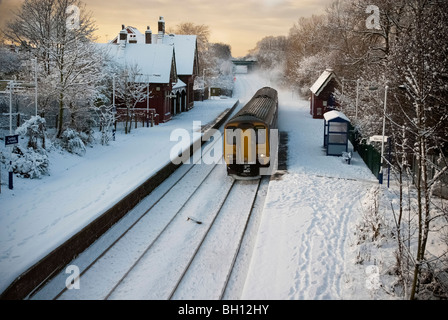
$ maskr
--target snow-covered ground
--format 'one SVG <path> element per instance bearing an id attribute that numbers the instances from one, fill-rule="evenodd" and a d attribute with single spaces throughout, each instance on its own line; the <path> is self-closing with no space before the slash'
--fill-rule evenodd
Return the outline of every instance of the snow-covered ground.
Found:
<path id="1" fill-rule="evenodd" d="M 120 129 L 117 133 L 116 141 L 112 141 L 108 147 L 97 144 L 82 157 L 55 150 L 49 153 L 51 165 L 49 176 L 33 180 L 14 177 L 14 190 L 8 190 L 7 168 L 2 167 L 2 188 L 0 196 L 0 292 L 4 291 L 12 281 L 31 266 L 103 213 L 170 161 L 170 152 L 173 147 L 177 150 L 179 141 L 170 141 L 170 134 L 176 129 L 186 129 L 193 138 L 193 121 L 200 121 L 204 125 L 212 121 L 224 111 L 236 103 L 237 99 L 219 99 L 195 103 L 195 108 L 176 117 L 170 122 L 151 128 L 143 128 L 133 129 L 129 135 L 125 135 Z"/>
<path id="2" fill-rule="evenodd" d="M 326 157 L 323 145 L 323 120 L 314 119 L 309 115 L 309 101 L 291 100 L 291 93 L 284 92 L 280 97 L 279 129 L 289 134 L 288 173 L 270 183 L 255 250 L 242 298 L 251 299 L 370 299 L 369 292 L 365 286 L 367 275 L 362 273 L 367 266 L 355 267 L 353 253 L 357 249 L 351 247 L 354 240 L 352 229 L 363 214 L 363 199 L 378 187 L 378 181 L 356 153 L 349 166 L 341 157 Z"/>
<path id="3" fill-rule="evenodd" d="M 239 299 L 391 299 L 386 290 L 394 279 L 388 279 L 382 267 L 388 268 L 393 257 L 393 250 L 386 242 L 363 246 L 359 230 L 364 218 L 381 195 L 386 192 L 355 152 L 350 166 L 339 157 L 326 157 L 323 147 L 323 120 L 312 119 L 309 113 L 309 104 L 291 93 L 277 88 L 279 92 L 279 130 L 289 133 L 288 171 L 270 181 L 266 198 L 245 283 Z M 83 158 L 55 152 L 51 154 L 52 165 L 51 176 L 38 180 L 15 179 L 15 187 L 12 192 L 3 186 L 0 196 L 0 291 L 5 289 L 20 273 L 104 211 L 112 204 L 169 161 L 170 148 L 175 142 L 169 142 L 170 133 L 177 128 L 192 129 L 192 122 L 200 120 L 205 124 L 234 103 L 237 98 L 244 104 L 260 87 L 271 85 L 266 78 L 255 74 L 237 75 L 234 99 L 197 103 L 194 109 L 157 128 L 135 130 L 129 135 L 119 134 L 116 141 L 105 147 L 95 145 Z"/>

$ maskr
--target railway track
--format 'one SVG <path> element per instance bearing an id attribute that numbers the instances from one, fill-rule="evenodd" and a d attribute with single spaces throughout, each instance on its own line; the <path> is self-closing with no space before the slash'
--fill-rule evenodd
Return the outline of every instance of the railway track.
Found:
<path id="1" fill-rule="evenodd" d="M 169 299 L 198 299 L 202 300 L 211 299 L 222 299 L 228 285 L 231 274 L 242 245 L 244 235 L 253 211 L 254 206 L 261 184 L 261 180 L 248 182 L 237 181 L 229 191 L 227 197 L 220 207 L 218 215 L 215 216 L 214 223 L 209 226 L 206 234 L 201 241 L 188 265 L 184 270 L 176 285 L 170 294 Z M 202 285 L 198 287 L 198 278 Z"/>
<path id="2" fill-rule="evenodd" d="M 67 281 L 69 274 L 62 272 L 30 295 L 28 299 L 69 299 L 73 300 L 122 299 L 222 299 L 236 262 L 261 184 L 267 185 L 268 178 L 254 181 L 235 181 L 227 176 L 225 164 L 207 165 L 198 163 L 182 166 L 169 182 L 163 184 L 139 206 L 144 207 L 132 212 L 128 216 L 71 264 L 79 269 L 79 277 L 72 281 L 78 281 L 79 289 L 67 289 Z M 212 143 L 203 148 L 213 148 Z"/>

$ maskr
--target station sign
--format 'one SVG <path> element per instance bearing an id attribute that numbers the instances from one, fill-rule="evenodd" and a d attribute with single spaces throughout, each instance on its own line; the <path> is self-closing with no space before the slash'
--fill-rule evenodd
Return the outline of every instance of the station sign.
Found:
<path id="1" fill-rule="evenodd" d="M 380 142 L 384 141 L 385 143 L 387 142 L 389 137 L 388 136 L 376 135 L 371 137 L 370 137 L 369 141 L 372 142 Z"/>
<path id="2" fill-rule="evenodd" d="M 19 143 L 19 135 L 11 135 L 9 136 L 5 136 L 5 146 L 9 146 L 16 145 Z"/>

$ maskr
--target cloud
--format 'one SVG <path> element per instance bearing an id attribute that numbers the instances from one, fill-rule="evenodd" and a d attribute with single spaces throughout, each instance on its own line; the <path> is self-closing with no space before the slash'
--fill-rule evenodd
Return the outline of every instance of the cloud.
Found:
<path id="1" fill-rule="evenodd" d="M 265 5 L 269 7 L 277 6 L 282 4 L 285 0 L 262 0 L 261 2 Z"/>

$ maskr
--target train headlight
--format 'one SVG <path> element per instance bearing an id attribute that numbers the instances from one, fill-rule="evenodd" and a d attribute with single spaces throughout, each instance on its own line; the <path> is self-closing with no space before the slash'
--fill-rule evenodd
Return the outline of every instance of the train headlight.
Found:
<path id="1" fill-rule="evenodd" d="M 233 162 L 234 160 L 234 155 L 232 154 L 228 154 L 227 157 L 227 161 L 229 162 Z"/>
<path id="2" fill-rule="evenodd" d="M 258 156 L 258 161 L 259 159 L 260 164 L 265 165 L 269 162 L 269 157 L 266 156 L 266 154 L 262 153 L 261 152 Z"/>

